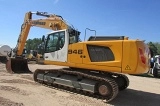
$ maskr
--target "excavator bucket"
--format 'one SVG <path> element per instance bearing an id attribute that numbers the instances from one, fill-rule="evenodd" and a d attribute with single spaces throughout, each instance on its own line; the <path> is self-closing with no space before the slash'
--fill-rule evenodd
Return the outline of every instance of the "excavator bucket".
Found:
<path id="1" fill-rule="evenodd" d="M 12 73 L 31 73 L 31 72 L 28 67 L 28 64 L 27 59 L 15 58 L 17 59 L 13 58 L 9 58 L 7 62 L 6 63 L 6 68 L 7 72 Z"/>

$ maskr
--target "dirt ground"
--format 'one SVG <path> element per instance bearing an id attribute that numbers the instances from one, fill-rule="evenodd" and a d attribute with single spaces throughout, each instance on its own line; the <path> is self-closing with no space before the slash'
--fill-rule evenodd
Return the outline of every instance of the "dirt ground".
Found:
<path id="1" fill-rule="evenodd" d="M 83 95 L 62 90 L 45 86 L 34 82 L 32 78 L 32 74 L 10 74 L 6 72 L 5 65 L 1 63 L 0 64 L 0 106 L 160 106 L 160 79 L 136 76 L 126 75 L 128 76 L 130 80 L 130 84 L 128 88 L 126 90 L 119 92 L 118 96 L 112 101 L 108 103 L 105 102 L 99 99 L 94 98 Z M 29 64 L 29 66 L 30 70 L 34 72 L 35 69 L 40 68 L 61 68 L 58 66 L 45 65 Z"/>

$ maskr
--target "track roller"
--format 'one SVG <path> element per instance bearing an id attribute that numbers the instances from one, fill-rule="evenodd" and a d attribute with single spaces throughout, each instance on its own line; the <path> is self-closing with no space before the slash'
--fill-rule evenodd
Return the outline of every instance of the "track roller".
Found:
<path id="1" fill-rule="evenodd" d="M 112 88 L 111 88 L 110 84 L 103 82 L 104 83 L 101 82 L 98 86 L 98 93 L 103 96 L 107 96 L 111 94 L 111 92 Z"/>
<path id="2" fill-rule="evenodd" d="M 129 80 L 127 76 L 122 74 L 114 74 L 109 77 L 113 79 L 114 79 L 118 85 L 119 91 L 125 90 L 129 85 Z"/>
<path id="3" fill-rule="evenodd" d="M 101 96 L 107 100 L 107 102 L 111 101 L 113 99 L 117 96 L 118 92 L 118 86 L 115 81 L 110 79 L 111 80 L 100 82 L 97 87 L 98 92 Z"/>

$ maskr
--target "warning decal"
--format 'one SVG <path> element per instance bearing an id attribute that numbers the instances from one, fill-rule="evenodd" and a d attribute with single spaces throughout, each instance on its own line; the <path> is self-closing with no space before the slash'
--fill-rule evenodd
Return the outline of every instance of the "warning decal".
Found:
<path id="1" fill-rule="evenodd" d="M 125 68 L 125 70 L 131 70 L 131 69 L 128 64 Z"/>

